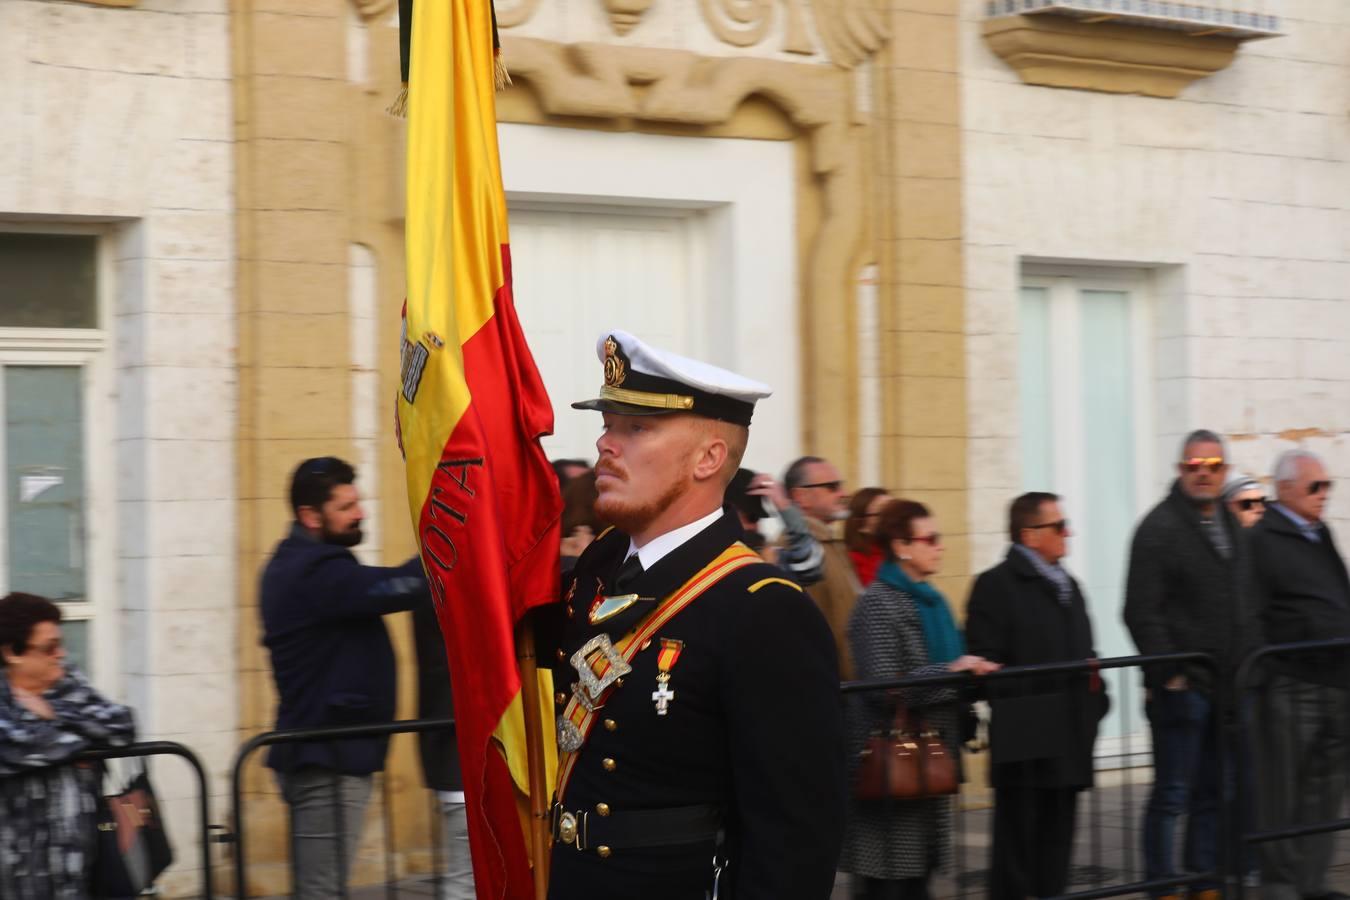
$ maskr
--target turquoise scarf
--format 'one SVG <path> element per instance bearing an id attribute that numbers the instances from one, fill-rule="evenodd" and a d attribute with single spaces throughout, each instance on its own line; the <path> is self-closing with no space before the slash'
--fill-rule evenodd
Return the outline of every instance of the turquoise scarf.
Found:
<path id="1" fill-rule="evenodd" d="M 945 599 L 939 591 L 926 581 L 916 582 L 909 578 L 895 560 L 887 560 L 878 571 L 878 580 L 913 597 L 921 620 L 931 664 L 943 664 L 953 661 L 965 653 L 964 642 Z"/>

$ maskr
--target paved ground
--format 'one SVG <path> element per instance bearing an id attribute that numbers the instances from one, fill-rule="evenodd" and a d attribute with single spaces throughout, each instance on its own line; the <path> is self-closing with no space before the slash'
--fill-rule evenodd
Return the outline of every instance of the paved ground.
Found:
<path id="1" fill-rule="evenodd" d="M 1099 789 L 1081 800 L 1079 811 L 1080 832 L 1077 844 L 1072 888 L 1076 891 L 1088 890 L 1142 879 L 1138 841 L 1139 824 L 1149 788 L 1146 784 L 1123 784 Z M 934 885 L 936 900 L 979 899 L 984 897 L 984 879 L 988 853 L 989 809 L 963 810 L 958 821 L 958 841 L 955 850 L 959 876 L 942 875 Z M 428 877 L 403 880 L 392 893 L 382 886 L 352 891 L 352 900 L 376 900 L 393 896 L 410 898 L 433 897 L 434 893 Z M 1337 857 L 1332 888 L 1350 892 L 1350 832 L 1344 832 L 1338 836 Z M 831 900 L 849 900 L 847 876 L 841 874 Z M 1257 898 L 1260 891 L 1247 889 L 1246 898 Z"/>

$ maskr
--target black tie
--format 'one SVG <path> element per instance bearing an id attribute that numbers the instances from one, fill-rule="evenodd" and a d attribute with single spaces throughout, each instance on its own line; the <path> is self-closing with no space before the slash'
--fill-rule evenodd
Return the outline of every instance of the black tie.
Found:
<path id="1" fill-rule="evenodd" d="M 625 560 L 618 571 L 613 583 L 613 594 L 619 594 L 630 593 L 629 586 L 643 574 L 644 570 L 638 555 L 634 553 Z"/>

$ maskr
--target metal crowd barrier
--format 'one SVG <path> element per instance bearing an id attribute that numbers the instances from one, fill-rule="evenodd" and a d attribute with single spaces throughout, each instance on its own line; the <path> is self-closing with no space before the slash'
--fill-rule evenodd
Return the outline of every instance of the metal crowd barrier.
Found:
<path id="1" fill-rule="evenodd" d="M 453 730 L 454 719 L 398 720 L 390 723 L 276 731 L 259 734 L 245 743 L 236 754 L 231 775 L 231 840 L 234 844 L 234 867 L 236 895 L 241 898 L 247 896 L 247 859 L 243 781 L 244 768 L 253 753 L 265 747 L 281 744 L 328 742 L 351 738 L 383 737 L 398 734 Z M 337 772 L 332 774 L 332 801 L 340 871 L 339 898 L 348 898 L 348 856 L 357 849 L 346 847 L 346 831 Z M 382 799 L 382 812 L 385 817 L 384 840 L 385 888 L 387 898 L 397 898 L 399 893 L 392 848 L 387 792 Z M 440 809 L 434 809 L 432 841 L 432 881 L 435 893 L 439 896 L 442 876 L 441 854 L 442 842 Z M 290 870 L 292 878 L 292 895 L 296 894 L 296 836 L 287 806 L 287 829 L 291 842 Z"/>
<path id="2" fill-rule="evenodd" d="M 1249 653 L 1236 672 L 1235 689 L 1242 734 L 1243 770 L 1260 775 L 1239 779 L 1236 804 L 1243 821 L 1236 844 L 1239 858 L 1252 859 L 1259 855 L 1276 857 L 1277 866 L 1290 864 L 1283 851 L 1292 849 L 1294 860 L 1309 855 L 1333 865 L 1334 833 L 1350 829 L 1350 818 L 1345 817 L 1344 802 L 1347 773 L 1350 768 L 1350 638 L 1268 645 Z M 1299 776 L 1318 780 L 1318 789 L 1310 799 L 1312 785 L 1301 783 Z M 1319 771 L 1292 771 L 1309 764 L 1326 768 Z M 1262 869 L 1268 871 L 1272 859 L 1264 859 Z M 1237 897 L 1244 897 L 1244 885 L 1239 885 Z"/>
<path id="3" fill-rule="evenodd" d="M 169 741 L 146 741 L 123 746 L 84 751 L 75 756 L 75 761 L 105 761 L 115 759 L 141 759 L 157 756 L 176 756 L 187 762 L 196 777 L 197 785 L 197 805 L 201 862 L 201 900 L 215 900 L 210 844 L 213 827 L 210 821 L 209 793 L 206 771 L 200 760 L 192 750 L 181 744 Z"/>
<path id="4" fill-rule="evenodd" d="M 1211 881 L 1230 883 L 1231 839 L 1220 840 L 1219 870 L 1150 881 L 1144 878 L 1138 844 L 1151 785 L 1134 785 L 1128 759 L 1138 751 L 1151 753 L 1151 742 L 1145 732 L 1140 739 L 1142 747 L 1129 746 L 1136 719 L 1143 718 L 1143 704 L 1136 701 L 1144 689 L 1133 675 L 1148 664 L 1189 663 L 1215 669 L 1214 659 L 1205 653 L 1180 653 L 1163 655 L 1122 657 L 1005 668 L 983 676 L 960 673 L 843 683 L 840 690 L 845 696 L 915 687 L 955 687 L 967 690 L 962 702 L 980 700 L 987 685 L 1058 675 L 1100 675 L 1107 684 L 1116 726 L 1125 740 L 1118 820 L 1108 826 L 1121 832 L 1120 863 L 1113 868 L 1107 865 L 1102 786 L 1086 790 L 1088 803 L 1087 848 L 1082 847 L 1083 826 L 1079 827 L 1070 875 L 1070 886 L 1087 885 L 1061 896 L 1067 900 L 1089 900 L 1187 887 Z M 986 869 L 966 867 L 966 843 L 980 845 L 985 837 L 992 843 L 992 814 L 983 836 L 966 829 L 966 819 L 977 817 L 954 797 L 952 847 L 953 872 L 946 877 L 934 876 L 934 897 L 984 897 Z M 1221 710 L 1215 716 L 1220 786 L 1224 786 L 1219 811 L 1221 835 L 1232 835 L 1227 772 L 1230 766 L 1231 736 L 1223 733 L 1225 718 Z M 1141 803 L 1134 802 L 1136 786 L 1145 792 Z M 1124 880 L 1110 877 L 1117 868 Z M 965 750 L 968 772 L 970 754 Z"/>

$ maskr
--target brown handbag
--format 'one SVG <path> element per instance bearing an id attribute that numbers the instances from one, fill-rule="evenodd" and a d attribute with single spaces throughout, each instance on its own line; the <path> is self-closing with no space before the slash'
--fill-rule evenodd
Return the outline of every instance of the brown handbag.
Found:
<path id="1" fill-rule="evenodd" d="M 891 731 L 873 733 L 867 740 L 860 754 L 854 790 L 855 797 L 862 800 L 915 800 L 954 794 L 958 791 L 959 781 L 956 761 L 938 733 L 900 703 L 896 709 Z"/>

